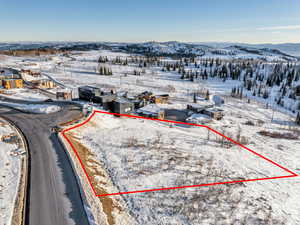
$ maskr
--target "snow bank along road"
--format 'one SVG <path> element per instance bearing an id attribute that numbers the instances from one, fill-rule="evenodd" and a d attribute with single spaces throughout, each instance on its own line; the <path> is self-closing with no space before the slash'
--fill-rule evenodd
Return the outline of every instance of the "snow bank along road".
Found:
<path id="1" fill-rule="evenodd" d="M 63 147 L 59 141 L 55 133 L 51 133 L 51 127 L 71 119 L 78 116 L 79 112 L 79 107 L 66 103 L 60 103 L 62 110 L 58 112 L 50 114 L 34 114 L 22 113 L 19 111 L 3 107 L 0 107 L 0 115 L 12 121 L 15 125 L 21 129 L 28 142 L 30 157 L 29 187 L 27 201 L 26 224 L 35 225 L 71 225 L 75 224 L 82 225 L 89 224 L 84 208 L 75 174 Z"/>

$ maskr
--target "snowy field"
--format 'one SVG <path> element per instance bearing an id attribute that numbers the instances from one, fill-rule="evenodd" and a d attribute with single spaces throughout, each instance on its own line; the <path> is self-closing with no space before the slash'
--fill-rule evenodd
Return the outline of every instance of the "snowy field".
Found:
<path id="1" fill-rule="evenodd" d="M 21 104 L 13 103 L 1 102 L 0 100 L 0 104 L 11 107 L 18 110 L 25 112 L 41 114 L 47 114 L 57 112 L 61 110 L 61 108 L 60 107 L 55 105 L 37 104 Z"/>
<path id="2" fill-rule="evenodd" d="M 20 176 L 21 163 L 20 156 L 17 154 L 23 151 L 23 147 L 20 145 L 18 136 L 14 129 L 7 124 L 4 120 L 0 119 L 0 160 L 0 220 L 0 224 L 7 225 L 11 224 L 12 215 L 13 213 L 15 200 L 18 189 L 19 178 Z M 10 136 L 10 138 L 3 138 L 6 136 Z"/>
<path id="3" fill-rule="evenodd" d="M 288 175 L 285 171 L 230 143 L 203 128 L 195 127 L 170 126 L 162 123 L 97 115 L 85 126 L 70 133 L 74 140 L 82 144 L 88 169 L 100 194 L 174 186 L 180 186 L 225 181 Z M 60 56 L 54 61 L 44 61 L 39 58 L 35 62 L 42 72 L 69 87 L 77 87 L 83 85 L 90 85 L 115 88 L 119 91 L 127 91 L 132 94 L 150 91 L 156 94 L 169 94 L 171 103 L 159 107 L 185 109 L 187 103 L 192 103 L 194 92 L 209 89 L 210 93 L 221 95 L 225 100 L 225 104 L 221 106 L 225 115 L 221 121 L 211 120 L 206 125 L 241 143 L 296 173 L 300 173 L 300 152 L 299 127 L 295 126 L 293 115 L 282 108 L 277 107 L 275 112 L 266 101 L 259 103 L 257 97 L 250 100 L 230 97 L 231 88 L 239 85 L 240 81 L 227 80 L 226 82 L 211 78 L 194 82 L 180 79 L 180 74 L 176 72 L 162 72 L 160 67 L 147 67 L 141 76 L 132 75 L 137 66 L 131 64 L 125 65 L 109 65 L 113 72 L 113 76 L 102 76 L 96 73 L 97 60 L 100 55 L 112 58 L 119 56 L 124 58 L 129 54 L 104 51 L 90 51 L 88 52 L 72 52 L 72 58 Z M 248 224 L 262 225 L 269 224 L 300 225 L 300 189 L 296 188 L 300 183 L 299 177 L 291 178 L 235 184 L 144 193 L 105 197 L 105 201 L 113 201 L 115 206 L 119 204 L 124 206 L 139 224 L 210 225 Z M 11 57 L 7 62 L 22 69 L 22 60 Z M 116 224 L 123 224 L 117 214 L 118 210 L 113 210 L 111 206 L 106 212 L 110 210 Z"/>
<path id="4" fill-rule="evenodd" d="M 106 57 L 110 60 L 120 57 L 121 59 L 135 57 L 125 53 L 112 52 L 105 50 L 99 51 L 73 52 L 70 57 L 59 56 L 54 60 L 46 60 L 48 57 L 29 58 L 24 62 L 25 58 L 19 57 L 8 57 L 7 64 L 19 69 L 21 69 L 32 60 L 36 65 L 31 69 L 39 68 L 43 75 L 51 76 L 53 79 L 69 88 L 75 88 L 84 85 L 90 85 L 104 87 L 115 88 L 119 91 L 126 91 L 130 93 L 135 94 L 145 91 L 151 91 L 156 94 L 163 94 L 168 93 L 171 97 L 180 99 L 184 98 L 184 102 L 188 101 L 192 101 L 192 93 L 206 89 L 208 84 L 211 90 L 218 93 L 226 91 L 228 95 L 234 87 L 241 86 L 241 81 L 237 80 L 228 80 L 224 83 L 210 77 L 206 80 L 196 80 L 192 82 L 180 79 L 181 75 L 177 72 L 173 71 L 168 71 L 162 72 L 160 67 L 148 67 L 143 69 L 145 73 L 139 76 L 133 75 L 135 70 L 141 70 L 136 64 L 130 63 L 126 66 L 109 64 L 107 65 L 113 70 L 113 76 L 101 76 L 96 72 L 98 65 L 97 59 L 101 56 Z M 278 110 L 296 116 L 290 111 L 296 107 L 294 100 L 284 97 L 284 108 L 274 103 L 274 99 L 277 97 L 279 88 L 276 85 L 270 89 L 270 98 L 265 99 L 252 96 L 251 91 L 243 90 L 248 97 L 267 103 Z M 190 64 L 185 70 L 196 70 Z M 161 60 L 167 62 L 175 62 L 169 58 Z M 266 69 L 259 71 L 265 73 Z M 26 68 L 30 68 L 28 65 Z"/>
<path id="5" fill-rule="evenodd" d="M 105 115 L 97 114 L 87 125 L 74 131 L 73 135 L 92 151 L 97 161 L 109 174 L 115 187 L 106 186 L 104 176 L 94 174 L 100 191 L 104 189 L 107 193 L 139 190 L 156 188 L 199 184 L 224 181 L 288 175 L 285 171 L 253 155 L 237 146 L 222 142 L 219 136 L 207 132 L 206 128 L 192 127 L 188 128 L 175 126 L 171 128 L 167 125 L 157 122 L 134 119 L 117 118 Z M 296 201 L 300 196 L 300 192 L 294 188 L 300 182 L 299 177 L 267 181 L 259 181 L 227 186 L 204 187 L 138 194 L 130 194 L 123 197 L 139 224 L 244 224 L 298 224 L 300 220 L 300 206 Z M 292 135 L 296 132 L 289 125 L 289 117 L 277 112 L 272 123 L 271 118 L 272 111 L 259 104 L 248 104 L 243 101 L 235 99 L 228 99 L 228 103 L 224 106 L 225 118 L 221 121 L 211 122 L 209 126 L 236 140 L 240 130 L 240 136 L 246 146 L 295 172 L 300 172 L 297 162 L 300 156 L 299 147 L 299 137 L 294 140 L 267 138 L 256 133 L 262 130 L 285 133 Z M 249 120 L 254 121 L 253 125 L 247 125 Z M 96 166 L 91 163 L 91 167 Z"/>
<path id="6" fill-rule="evenodd" d="M 0 98 L 1 96 L 9 98 L 25 100 L 32 101 L 42 101 L 48 99 L 48 97 L 44 95 L 38 90 L 35 90 L 23 88 L 21 89 L 6 90 L 5 92 L 0 94 Z"/>

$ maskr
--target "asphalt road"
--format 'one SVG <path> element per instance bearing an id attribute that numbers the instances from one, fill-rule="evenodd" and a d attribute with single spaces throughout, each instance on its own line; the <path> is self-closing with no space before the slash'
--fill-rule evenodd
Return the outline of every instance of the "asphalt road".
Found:
<path id="1" fill-rule="evenodd" d="M 24 134 L 28 142 L 30 155 L 30 169 L 28 197 L 27 205 L 26 224 L 33 225 L 84 225 L 89 224 L 83 205 L 77 181 L 69 160 L 62 145 L 59 141 L 55 133 L 52 133 L 50 128 L 58 124 L 69 120 L 79 115 L 79 108 L 73 105 L 59 103 L 62 108 L 60 112 L 49 114 L 30 114 L 7 108 L 0 106 L 0 115 L 12 121 Z"/>

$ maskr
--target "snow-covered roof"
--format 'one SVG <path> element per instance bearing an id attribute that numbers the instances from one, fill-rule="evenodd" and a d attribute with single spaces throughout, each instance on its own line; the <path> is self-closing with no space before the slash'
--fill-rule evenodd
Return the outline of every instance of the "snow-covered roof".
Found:
<path id="1" fill-rule="evenodd" d="M 204 103 L 206 102 L 201 102 L 201 104 L 195 103 L 189 103 L 188 105 L 194 108 L 201 109 L 208 108 L 209 107 L 213 107 L 213 106 L 210 102 Z"/>
<path id="2" fill-rule="evenodd" d="M 0 68 L 0 75 L 5 76 L 13 75 L 13 72 L 10 70 L 6 68 Z"/>
<path id="3" fill-rule="evenodd" d="M 115 102 L 122 103 L 131 103 L 131 101 L 130 100 L 123 97 L 118 97 L 115 101 Z"/>
<path id="4" fill-rule="evenodd" d="M 199 123 L 208 122 L 212 119 L 208 116 L 203 114 L 194 113 L 196 114 L 193 114 L 185 120 L 192 122 Z"/>
<path id="5" fill-rule="evenodd" d="M 136 111 L 139 113 L 150 114 L 157 114 L 162 111 L 164 110 L 162 109 L 158 106 L 155 104 L 150 104 L 148 105 L 147 105 L 143 107 Z"/>
<path id="6" fill-rule="evenodd" d="M 69 88 L 66 88 L 62 89 L 57 89 L 57 93 L 58 92 L 71 93 L 73 91 Z"/>

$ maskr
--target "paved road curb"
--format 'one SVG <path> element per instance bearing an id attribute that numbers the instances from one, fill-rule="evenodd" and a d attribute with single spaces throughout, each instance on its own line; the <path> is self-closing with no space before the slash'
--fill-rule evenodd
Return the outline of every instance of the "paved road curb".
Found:
<path id="1" fill-rule="evenodd" d="M 103 211 L 101 202 L 100 202 L 98 197 L 95 196 L 93 192 L 90 188 L 89 182 L 86 177 L 84 172 L 82 169 L 81 165 L 73 151 L 70 147 L 70 146 L 63 137 L 61 132 L 60 131 L 57 135 L 60 141 L 63 145 L 66 151 L 66 153 L 70 161 L 74 171 L 76 175 L 76 178 L 78 182 L 78 186 L 80 187 L 80 192 L 82 199 L 85 204 L 85 205 L 89 207 L 90 212 L 89 213 L 87 212 L 87 208 L 85 207 L 86 212 L 91 215 L 92 216 L 93 224 L 106 225 L 108 225 L 105 214 Z M 82 119 L 77 121 L 71 124 L 69 124 L 65 127 L 74 126 L 74 124 L 78 124 L 87 119 L 85 118 Z"/>
<path id="2" fill-rule="evenodd" d="M 29 180 L 30 159 L 30 157 L 28 149 L 28 144 L 26 139 L 24 135 L 20 129 L 10 120 L 0 115 L 0 119 L 1 118 L 8 122 L 11 127 L 16 131 L 22 142 L 23 147 L 26 152 L 26 156 L 21 159 L 21 165 L 20 178 L 18 186 L 18 190 L 14 205 L 14 208 L 12 218 L 12 225 L 24 225 L 26 224 L 26 220 L 27 200 L 28 178 Z"/>

